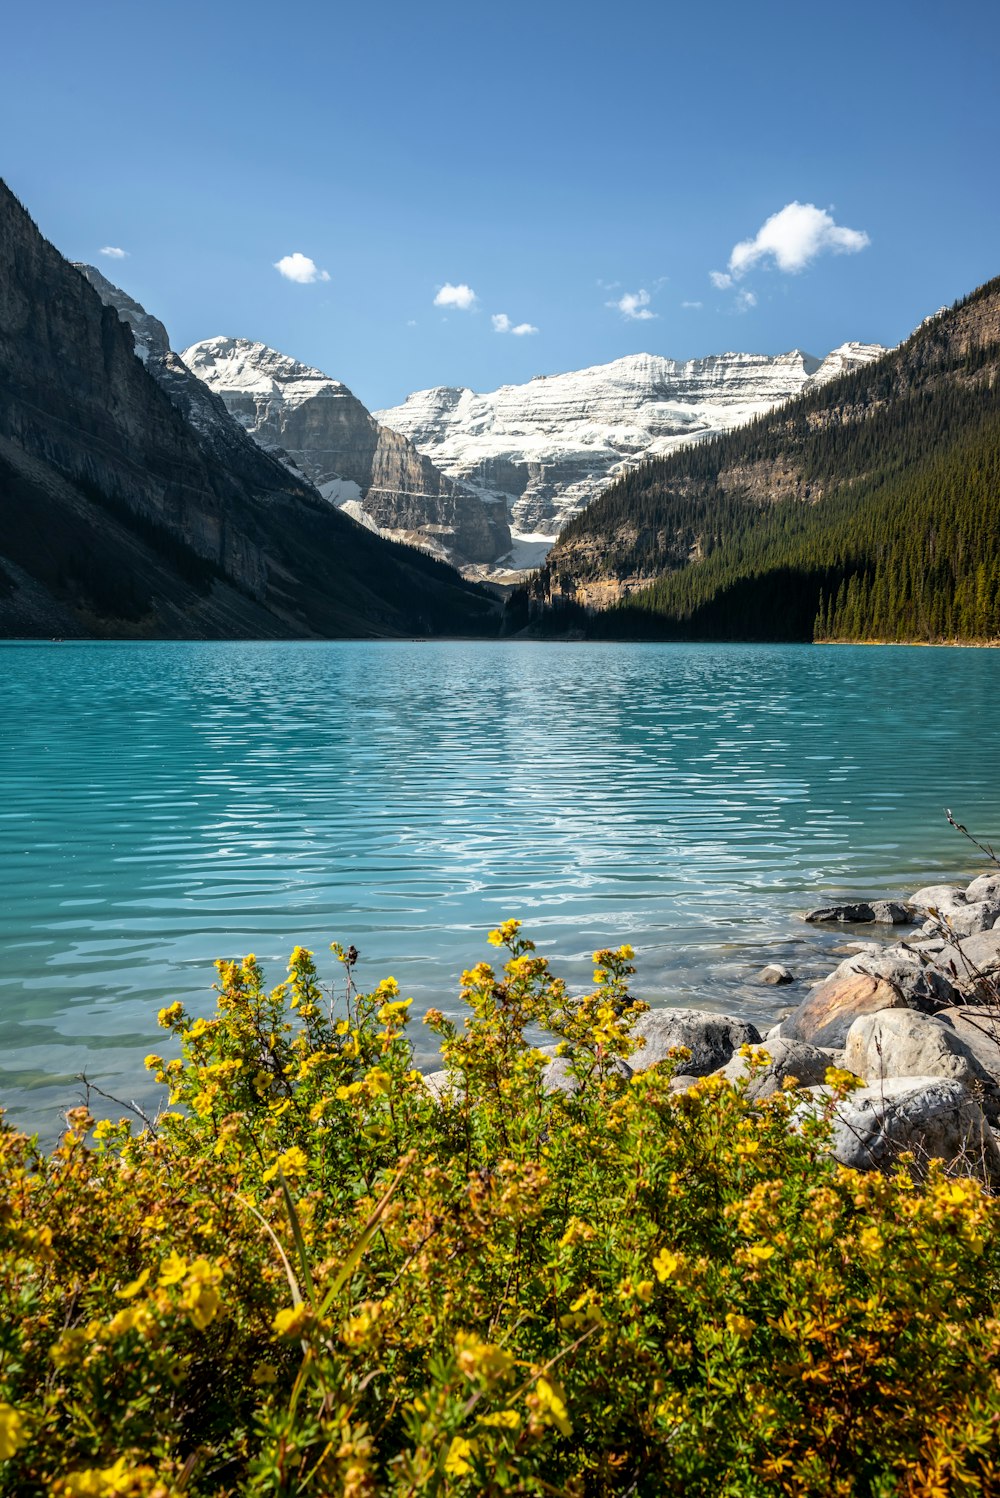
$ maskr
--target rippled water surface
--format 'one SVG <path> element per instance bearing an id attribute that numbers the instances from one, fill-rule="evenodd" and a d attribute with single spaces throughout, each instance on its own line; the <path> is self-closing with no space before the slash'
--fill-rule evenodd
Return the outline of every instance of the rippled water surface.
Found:
<path id="1" fill-rule="evenodd" d="M 767 991 L 751 981 L 766 957 L 781 956 L 803 979 L 821 970 L 834 937 L 803 926 L 795 912 L 833 892 L 886 892 L 978 868 L 976 856 L 943 821 L 945 804 L 985 835 L 1000 835 L 1000 652 L 873 648 L 353 642 L 290 644 L 10 643 L 0 646 L 0 1092 L 16 1119 L 48 1128 L 58 1107 L 77 1099 L 81 1070 L 110 1091 L 148 1097 L 140 1058 L 159 1041 L 155 1008 L 175 996 L 209 1009 L 213 958 L 255 950 L 275 971 L 297 941 L 324 952 L 333 937 L 359 946 L 363 984 L 393 972 L 416 1005 L 452 1008 L 459 970 L 486 955 L 484 931 L 514 913 L 574 980 L 586 981 L 592 948 L 625 939 L 637 948 L 643 997 L 735 1009 L 768 1022 L 799 990 Z"/>

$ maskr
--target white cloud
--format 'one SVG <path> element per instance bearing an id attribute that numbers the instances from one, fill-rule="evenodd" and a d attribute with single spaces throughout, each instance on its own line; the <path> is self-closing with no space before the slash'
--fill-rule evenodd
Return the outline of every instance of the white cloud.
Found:
<path id="1" fill-rule="evenodd" d="M 435 295 L 433 305 L 440 307 L 452 307 L 462 310 L 470 310 L 477 301 L 476 293 L 465 283 L 454 285 L 450 282 L 444 284 Z"/>
<path id="2" fill-rule="evenodd" d="M 126 258 L 129 252 L 119 247 L 107 245 L 101 248 L 99 253 L 102 255 L 112 259 L 119 260 Z"/>
<path id="3" fill-rule="evenodd" d="M 282 258 L 273 265 L 285 279 L 300 284 L 310 284 L 318 281 L 325 282 L 331 280 L 327 270 L 320 270 L 311 258 L 299 252 L 295 252 Z"/>
<path id="4" fill-rule="evenodd" d="M 779 270 L 788 273 L 798 273 L 822 253 L 857 253 L 871 244 L 867 233 L 836 224 L 830 213 L 811 204 L 793 201 L 768 218 L 756 235 L 735 245 L 729 259 L 728 270 L 732 279 L 738 280 L 755 264 L 770 257 Z M 713 273 L 713 281 L 719 286 L 718 273 Z"/>
<path id="5" fill-rule="evenodd" d="M 739 291 L 736 296 L 735 301 L 736 308 L 738 312 L 746 312 L 757 305 L 757 297 L 755 293 L 747 287 Z"/>
<path id="6" fill-rule="evenodd" d="M 523 336 L 537 334 L 539 329 L 535 326 L 527 322 L 514 325 L 505 312 L 491 315 L 492 326 L 495 332 L 503 334 L 509 333 L 514 336 Z"/>
<path id="7" fill-rule="evenodd" d="M 703 304 L 701 301 L 697 300 L 690 301 L 686 300 L 681 303 L 682 308 L 698 310 L 702 308 Z"/>
<path id="8" fill-rule="evenodd" d="M 734 282 L 732 276 L 722 272 L 712 271 L 708 274 L 713 284 L 717 289 L 724 290 L 730 288 Z"/>
<path id="9" fill-rule="evenodd" d="M 659 315 L 649 310 L 650 296 L 649 292 L 643 288 L 634 293 L 624 293 L 620 299 L 610 301 L 604 304 L 620 311 L 626 320 L 650 320 L 655 318 Z"/>

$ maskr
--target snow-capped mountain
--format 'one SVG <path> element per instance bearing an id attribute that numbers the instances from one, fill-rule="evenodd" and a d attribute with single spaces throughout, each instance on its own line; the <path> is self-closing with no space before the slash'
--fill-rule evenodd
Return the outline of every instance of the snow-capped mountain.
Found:
<path id="1" fill-rule="evenodd" d="M 477 492 L 441 472 L 429 458 L 420 454 L 405 435 L 380 425 L 345 384 L 259 342 L 221 336 L 194 343 L 181 356 L 189 370 L 225 403 L 227 410 L 261 446 L 290 460 L 328 500 L 382 534 L 417 544 L 458 565 L 491 564 L 510 550 L 510 535 L 504 502 Z"/>
<path id="2" fill-rule="evenodd" d="M 445 387 L 413 393 L 401 405 L 374 413 L 380 423 L 404 434 L 445 473 L 507 503 L 516 543 L 521 540 L 525 561 L 538 561 L 562 526 L 602 490 L 614 476 L 643 459 L 742 424 L 771 407 L 886 352 L 879 344 L 846 343 L 820 360 L 797 350 L 777 356 L 730 352 L 683 362 L 643 353 L 567 374 L 537 377 L 523 385 L 509 385 L 483 395 L 467 389 Z"/>

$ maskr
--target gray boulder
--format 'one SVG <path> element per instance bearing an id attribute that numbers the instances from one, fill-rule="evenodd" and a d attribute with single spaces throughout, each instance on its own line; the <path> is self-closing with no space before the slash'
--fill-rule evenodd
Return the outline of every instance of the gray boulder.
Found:
<path id="1" fill-rule="evenodd" d="M 553 1057 L 542 1073 L 542 1085 L 547 1092 L 558 1091 L 574 1095 L 580 1088 L 580 1079 L 572 1073 L 570 1057 Z M 611 1058 L 608 1069 L 627 1081 L 633 1074 L 633 1068 L 622 1058 Z"/>
<path id="2" fill-rule="evenodd" d="M 1000 902 L 1000 872 L 994 872 L 977 877 L 966 887 L 965 896 L 969 902 L 990 901 Z"/>
<path id="3" fill-rule="evenodd" d="M 639 1017 L 632 1032 L 635 1037 L 643 1039 L 644 1045 L 631 1056 L 631 1066 L 638 1072 L 648 1069 L 665 1059 L 670 1048 L 683 1046 L 691 1051 L 690 1059 L 683 1063 L 685 1074 L 694 1076 L 707 1075 L 727 1063 L 735 1052 L 744 1044 L 760 1045 L 761 1037 L 755 1025 L 727 1015 L 687 1008 L 650 1010 Z"/>
<path id="4" fill-rule="evenodd" d="M 864 953 L 845 959 L 831 975 L 813 990 L 782 1024 L 782 1037 L 803 1040 L 822 1047 L 842 1047 L 852 1024 L 859 1016 L 893 1008 L 912 1008 L 930 1012 L 954 1004 L 959 996 L 954 983 L 906 947 L 891 947 L 874 954 Z"/>
<path id="5" fill-rule="evenodd" d="M 794 975 L 787 967 L 779 963 L 768 963 L 756 976 L 756 982 L 773 986 L 781 986 L 794 982 Z"/>
<path id="6" fill-rule="evenodd" d="M 935 966 L 948 974 L 952 981 L 964 992 L 975 991 L 985 979 L 987 987 L 995 987 L 1000 981 L 1000 929 L 995 927 L 990 930 L 972 935 L 959 941 L 947 944 L 934 958 Z"/>
<path id="7" fill-rule="evenodd" d="M 966 1041 L 959 1027 L 911 1010 L 892 1009 L 856 1018 L 847 1035 L 844 1066 L 873 1085 L 889 1078 L 893 1079 L 931 1076 L 952 1079 L 965 1085 L 981 1104 L 987 1116 L 994 1120 L 1000 1117 L 1000 1089 L 995 1078 Z M 1000 1046 L 995 1059 L 1000 1063 Z"/>
<path id="8" fill-rule="evenodd" d="M 749 1101 L 761 1099 L 781 1091 L 786 1078 L 795 1078 L 801 1087 L 807 1087 L 823 1083 L 829 1066 L 833 1064 L 833 1054 L 801 1041 L 777 1039 L 764 1045 L 770 1059 L 766 1066 L 752 1071 L 748 1058 L 736 1054 L 716 1074 L 724 1077 L 734 1085 L 748 1078 L 745 1095 Z"/>
<path id="9" fill-rule="evenodd" d="M 992 1079 L 1000 1085 L 1000 1009 L 995 1006 L 964 1005 L 959 1007 L 941 1011 L 934 1017 L 938 1022 L 954 1030 Z"/>
<path id="10" fill-rule="evenodd" d="M 437 1101 L 442 1101 L 455 1095 L 454 1085 L 449 1078 L 449 1073 L 445 1068 L 431 1073 L 423 1073 L 422 1078 L 423 1084 Z"/>
<path id="11" fill-rule="evenodd" d="M 1000 901 L 991 899 L 957 905 L 929 917 L 921 929 L 928 934 L 942 934 L 962 938 L 993 929 L 1000 917 Z"/>
<path id="12" fill-rule="evenodd" d="M 943 884 L 924 886 L 909 897 L 909 903 L 924 913 L 932 909 L 949 912 L 954 908 L 965 904 L 967 900 L 966 893 L 956 886 Z"/>
<path id="13" fill-rule="evenodd" d="M 1000 1151 L 979 1105 L 961 1082 L 939 1077 L 887 1079 L 876 1087 L 859 1089 L 837 1103 L 832 1120 L 831 1152 L 841 1164 L 863 1171 L 894 1168 L 903 1151 L 912 1151 L 916 1159 L 910 1168 L 918 1179 L 924 1175 L 930 1159 L 941 1159 L 952 1174 L 972 1175 L 992 1186 L 1000 1183 Z M 809 1108 L 818 1112 L 831 1090 L 825 1087 L 814 1089 Z"/>

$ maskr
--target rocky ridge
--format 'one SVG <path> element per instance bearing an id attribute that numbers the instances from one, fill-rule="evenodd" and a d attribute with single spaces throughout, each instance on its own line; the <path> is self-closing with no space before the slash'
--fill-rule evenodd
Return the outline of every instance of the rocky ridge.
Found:
<path id="1" fill-rule="evenodd" d="M 484 496 L 507 504 L 521 559 L 538 563 L 562 526 L 618 475 L 645 459 L 743 424 L 764 411 L 880 356 L 885 350 L 877 344 L 846 343 L 820 360 L 798 350 L 775 356 L 730 352 L 684 362 L 640 353 L 603 365 L 535 379 L 482 394 L 463 388 L 444 387 L 412 393 L 401 405 L 374 413 L 378 421 L 406 435 L 418 449 L 453 478 L 475 486 Z"/>
<path id="2" fill-rule="evenodd" d="M 262 448 L 291 463 L 316 486 L 324 498 L 381 535 L 416 545 L 461 567 L 487 570 L 510 551 L 511 539 L 504 506 L 445 475 L 404 436 L 379 424 L 346 385 L 265 345 L 245 339 L 220 336 L 193 343 L 179 356 L 186 366 L 225 406 L 228 412 Z"/>
<path id="3" fill-rule="evenodd" d="M 493 602 L 446 567 L 371 535 L 325 502 L 310 483 L 261 450 L 169 350 L 164 327 L 131 302 L 125 319 L 44 239 L 17 198 L 0 182 L 0 635 L 186 638 L 259 638 L 494 631 Z"/>

